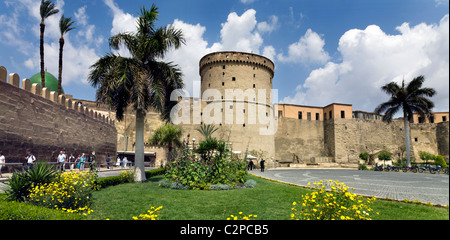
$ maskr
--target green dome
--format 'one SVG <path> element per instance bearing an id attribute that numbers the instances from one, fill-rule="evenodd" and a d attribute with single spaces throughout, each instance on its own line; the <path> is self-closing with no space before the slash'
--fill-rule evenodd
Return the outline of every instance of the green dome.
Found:
<path id="1" fill-rule="evenodd" d="M 45 87 L 49 89 L 50 91 L 54 91 L 57 92 L 58 90 L 58 82 L 57 78 L 52 75 L 51 73 L 47 72 L 45 72 Z M 30 78 L 31 84 L 38 83 L 40 86 L 41 84 L 41 77 L 40 72 L 34 75 Z M 64 94 L 64 90 L 62 87 L 62 94 Z"/>

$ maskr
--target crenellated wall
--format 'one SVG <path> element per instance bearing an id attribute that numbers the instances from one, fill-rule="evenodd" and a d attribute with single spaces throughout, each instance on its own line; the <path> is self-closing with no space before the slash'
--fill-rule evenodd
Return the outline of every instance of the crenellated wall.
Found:
<path id="1" fill-rule="evenodd" d="M 46 88 L 41 89 L 39 84 L 31 84 L 29 79 L 20 80 L 19 74 L 14 73 L 8 74 L 4 67 L 0 66 L 0 149 L 6 157 L 7 163 L 25 162 L 25 157 L 28 151 L 32 152 L 38 160 L 55 162 L 60 151 L 76 155 L 84 153 L 89 154 L 95 150 L 98 161 L 104 161 L 107 155 L 116 156 L 117 132 L 114 121 L 110 118 L 81 104 L 71 96 L 50 91 Z"/>

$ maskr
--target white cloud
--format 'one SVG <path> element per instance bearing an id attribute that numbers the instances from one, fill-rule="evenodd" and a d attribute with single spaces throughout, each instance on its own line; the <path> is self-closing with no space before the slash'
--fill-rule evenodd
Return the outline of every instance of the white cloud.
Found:
<path id="1" fill-rule="evenodd" d="M 294 43 L 289 46 L 288 54 L 286 57 L 282 54 L 278 54 L 278 60 L 282 62 L 289 62 L 309 64 L 312 63 L 318 63 L 322 64 L 327 62 L 330 58 L 327 52 L 323 49 L 325 42 L 318 33 L 314 32 L 310 29 L 308 29 L 303 37 L 302 36 L 298 42 Z"/>
<path id="2" fill-rule="evenodd" d="M 239 0 L 242 2 L 240 3 L 246 4 L 250 4 L 256 1 L 254 0 Z"/>
<path id="3" fill-rule="evenodd" d="M 257 28 L 259 32 L 264 33 L 270 33 L 276 29 L 278 28 L 278 17 L 274 15 L 270 17 L 270 22 L 262 22 L 258 23 Z"/>
<path id="4" fill-rule="evenodd" d="M 113 19 L 111 33 L 112 36 L 118 34 L 118 33 L 131 32 L 136 32 L 136 23 L 137 17 L 134 16 L 128 13 L 123 12 L 116 4 L 113 0 L 104 0 L 104 3 L 109 7 L 113 14 Z"/>
<path id="5" fill-rule="evenodd" d="M 291 97 L 286 97 L 283 101 L 289 103 L 324 106 L 333 102 L 353 104 L 353 108 L 358 110 L 373 111 L 377 105 L 388 99 L 387 95 L 380 90 L 381 86 L 393 81 L 400 82 L 403 78 L 407 82 L 420 75 L 424 75 L 426 79 L 425 86 L 435 88 L 439 94 L 432 99 L 436 105 L 435 111 L 448 111 L 449 101 L 449 16 L 445 15 L 438 24 L 428 25 L 424 23 L 412 27 L 405 23 L 398 27 L 399 35 L 388 35 L 375 25 L 368 26 L 365 30 L 354 29 L 347 31 L 340 39 L 338 49 L 342 56 L 342 63 L 329 62 L 323 67 L 312 71 L 304 83 L 298 86 L 295 94 Z"/>
<path id="6" fill-rule="evenodd" d="M 193 86 L 196 86 L 200 82 L 199 69 L 198 63 L 203 56 L 212 52 L 221 51 L 237 51 L 252 52 L 256 54 L 260 54 L 262 48 L 263 55 L 270 59 L 274 59 L 276 54 L 273 46 L 263 46 L 263 39 L 257 29 L 258 23 L 256 19 L 256 10 L 250 9 L 240 16 L 234 12 L 229 14 L 226 22 L 222 24 L 221 35 L 221 42 L 209 43 L 204 39 L 203 35 L 206 31 L 205 27 L 199 24 L 193 25 L 177 19 L 171 24 L 176 28 L 181 29 L 186 39 L 186 45 L 177 50 L 173 51 L 166 56 L 167 61 L 172 61 L 180 66 L 184 75 L 184 79 L 187 90 L 196 97 L 199 93 L 194 91 Z M 272 22 L 276 22 L 275 18 L 271 18 Z"/>

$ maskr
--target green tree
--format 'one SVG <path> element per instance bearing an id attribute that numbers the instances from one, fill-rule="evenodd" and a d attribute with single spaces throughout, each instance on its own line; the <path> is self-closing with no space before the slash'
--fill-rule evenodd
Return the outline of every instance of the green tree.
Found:
<path id="1" fill-rule="evenodd" d="M 60 46 L 59 51 L 59 66 L 58 85 L 58 94 L 62 94 L 62 78 L 63 58 L 63 49 L 65 42 L 64 38 L 64 34 L 65 34 L 74 29 L 76 28 L 71 26 L 75 23 L 73 22 L 71 18 L 65 18 L 63 14 L 60 19 L 59 25 L 61 36 L 59 42 Z"/>
<path id="2" fill-rule="evenodd" d="M 150 144 L 154 146 L 166 147 L 168 148 L 169 160 L 173 155 L 173 148 L 176 147 L 181 147 L 182 145 L 181 138 L 183 133 L 181 128 L 180 126 L 176 126 L 172 124 L 166 124 L 157 129 L 150 139 L 148 140 Z"/>
<path id="3" fill-rule="evenodd" d="M 366 152 L 359 154 L 359 158 L 367 162 L 369 160 L 370 154 Z"/>
<path id="4" fill-rule="evenodd" d="M 383 121 L 390 123 L 397 112 L 398 113 L 402 108 L 405 134 L 405 140 L 407 159 L 407 166 L 411 167 L 409 124 L 412 121 L 414 113 L 418 113 L 421 117 L 426 117 L 430 118 L 432 113 L 432 108 L 434 107 L 434 103 L 426 97 L 433 97 L 437 92 L 431 88 L 421 88 L 425 80 L 423 76 L 415 77 L 406 87 L 404 80 L 401 86 L 394 82 L 392 82 L 382 87 L 382 90 L 391 96 L 390 100 L 381 104 L 375 109 L 375 113 L 382 114 L 384 111 Z"/>
<path id="5" fill-rule="evenodd" d="M 146 113 L 150 109 L 160 112 L 163 119 L 168 121 L 170 114 L 170 110 L 176 103 L 170 101 L 170 95 L 173 91 L 184 87 L 181 72 L 175 64 L 161 61 L 169 50 L 180 47 L 185 42 L 182 32 L 171 26 L 157 28 L 155 24 L 159 14 L 158 8 L 153 4 L 149 11 L 142 6 L 137 22 L 137 31 L 133 33 L 120 33 L 109 39 L 110 47 L 117 50 L 121 46 L 125 46 L 129 51 L 132 57 L 124 57 L 111 53 L 99 59 L 91 68 L 89 80 L 93 87 L 98 87 L 96 95 L 97 102 L 106 104 L 116 111 L 116 117 L 118 121 L 122 121 L 125 108 L 131 106 L 136 113 L 135 167 L 135 182 L 146 182 L 144 163 L 144 125 Z"/>
<path id="6" fill-rule="evenodd" d="M 384 161 L 388 161 L 392 159 L 392 154 L 386 151 L 383 151 L 378 154 L 378 158 L 379 160 L 383 160 L 383 164 L 386 162 Z"/>
<path id="7" fill-rule="evenodd" d="M 419 156 L 421 159 L 426 161 L 427 164 L 428 162 L 428 160 L 435 160 L 436 158 L 436 156 L 427 152 L 423 151 L 420 151 L 419 154 Z"/>
<path id="8" fill-rule="evenodd" d="M 41 70 L 40 68 L 41 76 L 41 87 L 44 88 L 45 86 L 45 75 L 44 54 L 44 41 L 45 23 L 45 19 L 53 15 L 58 13 L 59 11 L 53 3 L 49 0 L 42 0 L 40 6 L 40 14 L 41 18 L 40 29 L 40 60 Z"/>
<path id="9" fill-rule="evenodd" d="M 202 134 L 205 138 L 206 139 L 211 138 L 213 133 L 217 131 L 219 129 L 213 124 L 203 124 L 198 128 L 195 129 Z"/>

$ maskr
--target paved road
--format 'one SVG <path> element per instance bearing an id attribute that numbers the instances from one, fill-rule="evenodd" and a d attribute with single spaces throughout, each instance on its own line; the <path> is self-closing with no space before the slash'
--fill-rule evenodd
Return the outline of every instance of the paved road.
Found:
<path id="1" fill-rule="evenodd" d="M 256 170 L 249 173 L 263 177 L 302 186 L 306 186 L 309 182 L 313 183 L 322 180 L 338 180 L 348 186 L 356 189 L 351 192 L 356 194 L 381 198 L 389 198 L 399 200 L 403 200 L 407 199 L 412 201 L 417 200 L 424 203 L 428 203 L 445 205 L 449 205 L 449 175 L 445 174 L 416 173 L 390 172 L 361 171 L 350 169 L 295 169 L 283 170 L 277 169 L 275 170 L 266 170 L 264 173 Z"/>

